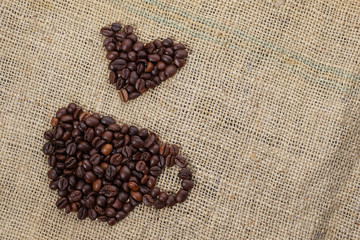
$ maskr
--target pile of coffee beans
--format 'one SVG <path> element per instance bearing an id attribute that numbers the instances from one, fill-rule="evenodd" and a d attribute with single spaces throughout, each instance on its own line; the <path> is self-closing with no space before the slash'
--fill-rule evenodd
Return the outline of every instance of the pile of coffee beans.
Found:
<path id="1" fill-rule="evenodd" d="M 59 198 L 55 205 L 60 209 L 65 209 L 65 213 L 76 212 L 79 219 L 84 219 L 88 217 L 92 220 L 98 219 L 111 225 L 123 219 L 137 206 L 142 203 L 147 206 L 159 209 L 173 206 L 177 203 L 182 203 L 187 199 L 189 190 L 193 189 L 192 172 L 186 168 L 188 163 L 180 153 L 178 145 L 170 145 L 166 143 L 162 143 L 156 135 L 146 129 L 139 129 L 135 126 L 121 125 L 117 124 L 113 118 L 108 116 L 101 117 L 98 113 L 90 114 L 71 102 L 67 107 L 60 108 L 57 112 L 55 117 L 51 119 L 52 130 L 45 132 L 44 137 L 48 142 L 43 146 L 43 152 L 48 156 L 48 163 L 51 168 L 47 174 L 51 180 L 49 188 L 57 191 Z M 182 179 L 181 188 L 176 194 L 168 194 L 156 187 L 156 182 L 165 166 L 170 167 L 176 165 L 181 168 L 178 177 Z"/>
<path id="2" fill-rule="evenodd" d="M 104 40 L 103 44 L 107 52 L 106 57 L 110 61 L 109 66 L 110 73 L 109 78 L 110 83 L 115 85 L 117 90 L 120 90 L 119 94 L 122 101 L 126 102 L 130 99 L 134 99 L 138 97 L 149 89 L 154 88 L 162 82 L 175 75 L 178 69 L 182 68 L 185 64 L 185 59 L 188 54 L 183 44 L 173 42 L 171 38 L 164 39 L 162 42 L 158 39 L 144 45 L 143 43 L 138 41 L 138 37 L 133 32 L 133 27 L 128 25 L 123 28 L 120 23 L 114 23 L 110 26 L 104 27 L 100 31 L 103 36 L 108 37 Z"/>

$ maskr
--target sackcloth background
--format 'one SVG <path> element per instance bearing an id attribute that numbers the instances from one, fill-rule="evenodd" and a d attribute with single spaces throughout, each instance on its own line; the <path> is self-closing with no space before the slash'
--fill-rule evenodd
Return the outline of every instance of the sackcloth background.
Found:
<path id="1" fill-rule="evenodd" d="M 360 2 L 356 0 L 289 0 L 285 1 L 215 0 L 101 0 L 95 1 L 55 0 L 51 1 L 29 0 L 15 1 L 1 0 L 0 7 L 0 239 L 360 239 L 360 164 L 359 160 L 360 28 Z M 75 214 L 68 215 L 54 207 L 58 195 L 48 188 L 47 161 L 41 150 L 44 143 L 43 132 L 50 128 L 49 120 L 58 109 L 73 101 L 91 111 L 113 116 L 117 121 L 151 129 L 165 141 L 178 144 L 191 164 L 196 185 L 186 203 L 158 211 L 144 206 L 138 207 L 123 221 L 111 228 L 103 223 L 77 220 Z M 100 28 L 115 21 L 134 25 L 140 40 L 146 42 L 159 38 L 171 37 L 187 46 L 190 52 L 187 65 L 174 77 L 133 101 L 122 103 L 115 88 L 107 83 L 108 73 Z M 159 185 L 170 191 L 178 189 L 180 182 L 176 175 L 178 170 L 174 168 L 163 173 Z"/>

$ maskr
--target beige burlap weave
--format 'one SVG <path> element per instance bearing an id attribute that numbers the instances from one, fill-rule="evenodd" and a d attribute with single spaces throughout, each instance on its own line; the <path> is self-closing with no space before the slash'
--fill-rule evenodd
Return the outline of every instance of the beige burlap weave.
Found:
<path id="1" fill-rule="evenodd" d="M 124 0 L 78 1 L 66 0 L 1 0 L 0 6 L 0 239 L 360 239 L 360 227 L 359 95 L 360 67 L 360 2 L 356 0 L 274 0 L 259 1 L 241 0 L 148 0 L 144 1 Z M 59 107 L 66 105 L 73 100 L 87 109 L 114 116 L 119 122 L 133 124 L 153 130 L 166 141 L 180 145 L 194 172 L 196 186 L 187 201 L 174 207 L 157 211 L 143 206 L 139 207 L 126 219 L 112 228 L 103 223 L 77 220 L 75 214 L 67 215 L 55 208 L 56 194 L 48 188 L 47 161 L 41 150 L 43 143 L 43 132 L 50 127 L 49 121 Z M 133 101 L 122 104 L 114 87 L 107 83 L 108 69 L 99 29 L 116 20 L 126 24 L 133 24 L 141 41 L 170 37 L 185 44 L 190 50 L 187 65 L 173 78 Z M 177 169 L 168 170 L 162 175 L 160 185 L 169 190 L 178 188 L 180 182 L 176 175 Z"/>

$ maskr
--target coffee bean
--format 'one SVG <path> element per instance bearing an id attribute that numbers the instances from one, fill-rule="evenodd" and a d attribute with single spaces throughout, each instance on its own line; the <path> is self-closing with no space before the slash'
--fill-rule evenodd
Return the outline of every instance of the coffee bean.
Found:
<path id="1" fill-rule="evenodd" d="M 144 205 L 150 207 L 154 204 L 154 200 L 149 194 L 145 194 L 147 195 L 144 195 L 142 200 L 143 200 Z"/>
<path id="2" fill-rule="evenodd" d="M 157 209 L 161 209 L 165 207 L 166 206 L 166 202 L 163 202 L 158 199 L 156 199 L 154 203 L 154 207 Z"/>
<path id="3" fill-rule="evenodd" d="M 119 93 L 121 101 L 126 102 L 127 102 L 129 98 L 128 93 L 125 89 L 121 89 L 121 91 Z"/>
<path id="4" fill-rule="evenodd" d="M 171 77 L 175 75 L 177 71 L 177 69 L 175 65 L 170 65 L 166 67 L 165 70 L 165 74 L 167 77 Z"/>
<path id="5" fill-rule="evenodd" d="M 51 142 L 48 142 L 44 144 L 43 149 L 43 153 L 47 155 L 51 155 L 53 153 L 54 149 L 53 144 L 52 146 Z"/>
<path id="6" fill-rule="evenodd" d="M 192 175 L 191 171 L 185 168 L 181 170 L 178 175 L 180 179 L 185 180 L 191 180 L 192 176 Z"/>
<path id="7" fill-rule="evenodd" d="M 114 32 L 116 32 L 120 31 L 122 27 L 121 24 L 117 23 L 112 23 L 111 28 Z"/>
<path id="8" fill-rule="evenodd" d="M 129 188 L 134 191 L 138 191 L 139 189 L 139 187 L 137 183 L 133 182 L 129 182 L 128 185 Z"/>
<path id="9" fill-rule="evenodd" d="M 69 196 L 70 203 L 71 202 L 76 202 L 80 200 L 82 196 L 82 192 L 78 190 L 76 190 L 72 192 Z"/>
<path id="10" fill-rule="evenodd" d="M 61 197 L 61 198 L 57 200 L 56 205 L 58 209 L 62 209 L 66 207 L 68 204 L 69 203 L 67 198 L 65 197 Z"/>
<path id="11" fill-rule="evenodd" d="M 57 127 L 58 123 L 59 123 L 59 119 L 55 117 L 53 118 L 52 118 L 50 123 L 52 127 Z"/>
<path id="12" fill-rule="evenodd" d="M 168 195 L 164 192 L 160 192 L 158 196 L 158 199 L 163 202 L 167 202 L 166 201 L 168 197 Z"/>
<path id="13" fill-rule="evenodd" d="M 188 191 L 182 189 L 178 191 L 175 198 L 176 198 L 176 202 L 181 203 L 185 201 L 188 195 Z"/>
<path id="14" fill-rule="evenodd" d="M 49 179 L 54 180 L 58 177 L 57 173 L 54 169 L 50 169 L 47 174 Z"/>
<path id="15" fill-rule="evenodd" d="M 101 148 L 101 152 L 105 155 L 108 155 L 112 152 L 113 148 L 114 147 L 110 144 L 106 144 Z"/>
<path id="16" fill-rule="evenodd" d="M 136 191 L 130 191 L 130 193 L 131 197 L 135 199 L 137 202 L 141 202 L 142 200 L 142 194 L 140 192 Z"/>
<path id="17" fill-rule="evenodd" d="M 127 214 L 131 212 L 133 209 L 133 207 L 129 204 L 131 203 L 127 203 L 123 205 L 123 210 L 122 208 L 123 212 L 125 212 Z"/>
<path id="18" fill-rule="evenodd" d="M 98 113 L 89 114 L 74 104 L 69 104 L 67 108 L 59 109 L 57 113 L 60 119 L 65 119 L 66 123 L 60 120 L 54 130 L 45 132 L 44 137 L 48 141 L 43 148 L 44 153 L 49 154 L 48 163 L 52 167 L 48 172 L 48 177 L 52 180 L 49 185 L 50 189 L 57 190 L 57 194 L 60 198 L 55 205 L 59 208 L 64 209 L 66 213 L 77 212 L 80 219 L 88 217 L 93 220 L 97 218 L 101 221 L 107 221 L 113 224 L 122 219 L 139 204 L 143 203 L 147 206 L 153 206 L 158 209 L 168 206 L 172 206 L 177 202 L 182 202 L 186 200 L 189 190 L 193 189 L 192 175 L 191 171 L 185 168 L 187 163 L 184 157 L 179 154 L 179 148 L 175 145 L 162 144 L 157 136 L 145 129 L 139 130 L 136 126 L 118 125 L 112 117 L 101 117 Z M 157 178 L 161 173 L 164 166 L 172 166 L 176 164 L 183 169 L 179 172 L 179 176 L 182 180 L 182 188 L 176 195 L 169 195 L 155 187 Z M 150 73 L 141 73 L 141 78 L 147 78 Z M 132 87 L 131 93 L 139 93 Z M 166 54 L 172 54 L 169 49 L 165 50 Z M 162 47 L 159 52 L 164 51 Z M 156 47 L 154 43 L 154 52 Z"/>
<path id="19" fill-rule="evenodd" d="M 162 42 L 162 45 L 165 47 L 171 47 L 173 44 L 173 40 L 170 38 L 166 38 L 168 39 L 164 39 Z"/>
<path id="20" fill-rule="evenodd" d="M 68 186 L 68 180 L 65 178 L 60 178 L 58 184 L 59 189 L 62 190 L 66 190 Z"/>
<path id="21" fill-rule="evenodd" d="M 166 205 L 169 207 L 171 207 L 175 205 L 176 204 L 176 200 L 175 196 L 171 195 L 169 195 L 166 201 Z"/>
<path id="22" fill-rule="evenodd" d="M 181 185 L 183 188 L 183 189 L 188 191 L 192 189 L 193 187 L 193 182 L 189 180 L 186 180 L 186 179 L 182 181 Z"/>
<path id="23" fill-rule="evenodd" d="M 85 173 L 85 181 L 88 183 L 92 183 L 96 180 L 96 176 L 95 175 L 92 171 L 89 171 Z"/>
<path id="24" fill-rule="evenodd" d="M 57 111 L 56 116 L 56 118 L 60 119 L 61 117 L 67 114 L 67 112 L 66 108 L 61 108 Z"/>
<path id="25" fill-rule="evenodd" d="M 179 155 L 178 156 L 177 155 L 175 159 L 175 163 L 178 167 L 182 168 L 185 168 L 188 164 L 183 156 Z"/>
<path id="26" fill-rule="evenodd" d="M 152 187 L 153 189 L 156 183 L 156 180 L 153 176 L 149 176 L 149 178 L 147 182 L 147 186 L 152 189 Z"/>
<path id="27" fill-rule="evenodd" d="M 111 28 L 107 27 L 103 27 L 100 31 L 100 33 L 104 36 L 109 37 L 113 35 L 113 30 L 112 32 Z"/>

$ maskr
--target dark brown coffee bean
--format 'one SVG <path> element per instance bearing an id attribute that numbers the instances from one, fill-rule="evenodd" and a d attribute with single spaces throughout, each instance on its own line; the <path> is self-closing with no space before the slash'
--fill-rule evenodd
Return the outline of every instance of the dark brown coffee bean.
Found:
<path id="1" fill-rule="evenodd" d="M 74 157 L 70 157 L 68 158 L 67 158 L 65 162 L 65 166 L 67 169 L 71 169 L 76 168 L 77 164 L 77 162 L 75 158 Z"/>
<path id="2" fill-rule="evenodd" d="M 108 52 L 114 52 L 116 48 L 116 47 L 115 43 L 111 42 L 109 43 L 105 46 L 105 50 Z M 110 59 L 108 57 L 105 58 Z M 114 60 L 112 59 L 111 59 L 109 60 Z"/>
<path id="3" fill-rule="evenodd" d="M 183 188 L 183 189 L 188 191 L 192 189 L 193 187 L 193 182 L 189 180 L 183 180 L 181 184 L 181 185 Z"/>
<path id="4" fill-rule="evenodd" d="M 173 48 L 176 52 L 176 50 L 181 50 L 185 49 L 185 46 L 183 44 L 179 43 L 175 43 L 173 46 Z"/>
<path id="5" fill-rule="evenodd" d="M 165 70 L 165 75 L 170 78 L 171 77 L 175 75 L 177 71 L 177 69 L 175 65 L 170 65 L 166 67 Z"/>
<path id="6" fill-rule="evenodd" d="M 164 39 L 162 42 L 162 45 L 165 47 L 171 47 L 173 44 L 173 40 L 170 38 L 166 38 L 168 39 Z"/>
<path id="7" fill-rule="evenodd" d="M 173 62 L 173 58 L 171 56 L 167 55 L 162 55 L 161 57 L 161 61 L 168 65 L 172 63 Z"/>
<path id="8" fill-rule="evenodd" d="M 185 180 L 191 180 L 192 176 L 192 172 L 189 170 L 185 168 L 180 170 L 178 175 L 180 179 Z"/>
<path id="9" fill-rule="evenodd" d="M 53 135 L 50 131 L 46 131 L 44 134 L 44 139 L 48 140 L 52 140 L 53 136 Z"/>
<path id="10" fill-rule="evenodd" d="M 88 159 L 85 159 L 83 162 L 83 166 L 86 171 L 88 171 L 92 169 L 92 165 Z"/>
<path id="11" fill-rule="evenodd" d="M 107 27 L 103 27 L 100 31 L 100 33 L 104 36 L 109 37 L 113 35 L 113 30 L 112 32 L 111 28 Z"/>
<path id="12" fill-rule="evenodd" d="M 68 186 L 68 180 L 65 178 L 60 178 L 58 184 L 59 189 L 62 190 L 66 190 Z"/>
<path id="13" fill-rule="evenodd" d="M 160 55 L 158 54 L 152 54 L 148 55 L 148 58 L 150 62 L 156 62 L 160 61 Z"/>
<path id="14" fill-rule="evenodd" d="M 106 216 L 111 217 L 115 217 L 116 213 L 117 213 L 115 209 L 111 207 L 107 207 L 105 210 L 105 212 Z"/>
<path id="15" fill-rule="evenodd" d="M 152 189 L 150 193 L 150 195 L 154 198 L 155 198 L 159 195 L 160 191 L 161 190 L 157 187 L 156 187 Z"/>
<path id="16" fill-rule="evenodd" d="M 86 208 L 87 207 L 81 207 L 77 213 L 77 215 L 78 219 L 82 220 L 86 218 L 88 216 L 88 212 Z"/>
<path id="17" fill-rule="evenodd" d="M 121 164 L 123 159 L 122 155 L 120 154 L 116 154 L 112 155 L 110 159 L 110 163 L 115 166 L 117 166 Z"/>
<path id="18" fill-rule="evenodd" d="M 188 191 L 182 189 L 178 191 L 175 197 L 176 198 L 176 202 L 178 203 L 182 203 L 183 202 L 187 199 L 188 193 Z"/>
<path id="19" fill-rule="evenodd" d="M 89 142 L 90 143 L 91 143 L 95 136 L 95 132 L 93 128 L 88 128 L 85 133 L 84 137 L 85 141 Z"/>
<path id="20" fill-rule="evenodd" d="M 177 155 L 175 159 L 175 163 L 178 167 L 183 168 L 184 168 L 189 164 L 185 161 L 187 160 L 181 155 Z"/>
<path id="21" fill-rule="evenodd" d="M 137 202 L 141 202 L 142 200 L 142 194 L 140 192 L 136 191 L 130 191 L 130 193 L 131 197 L 135 199 Z"/>
<path id="22" fill-rule="evenodd" d="M 78 190 L 76 190 L 72 192 L 69 196 L 70 203 L 71 202 L 76 202 L 80 200 L 82 196 L 82 192 Z"/>
<path id="23" fill-rule="evenodd" d="M 97 218 L 97 211 L 96 213 L 95 209 L 89 209 L 88 214 L 89 219 L 93 221 L 94 220 Z"/>
<path id="24" fill-rule="evenodd" d="M 171 156 L 173 155 L 169 155 L 166 157 L 165 164 L 167 167 L 173 167 L 175 164 L 175 157 Z"/>
<path id="25" fill-rule="evenodd" d="M 187 51 L 185 50 L 179 50 L 175 51 L 175 57 L 180 58 L 178 59 L 183 59 L 187 57 L 188 55 Z"/>
<path id="26" fill-rule="evenodd" d="M 131 157 L 132 153 L 132 151 L 130 147 L 129 146 L 125 146 L 122 150 L 122 153 L 123 157 L 127 158 Z"/>
<path id="27" fill-rule="evenodd" d="M 156 183 L 156 178 L 152 177 L 154 176 L 149 176 L 149 178 L 147 182 L 147 186 L 152 189 L 153 188 L 155 187 Z"/>
<path id="28" fill-rule="evenodd" d="M 126 202 L 129 198 L 130 197 L 128 193 L 124 192 L 120 192 L 118 195 L 118 199 L 122 202 Z"/>
<path id="29" fill-rule="evenodd" d="M 128 35 L 127 36 L 128 40 L 129 39 L 134 43 L 136 43 L 138 40 L 137 36 L 134 34 L 130 34 Z"/>
<path id="30" fill-rule="evenodd" d="M 62 190 L 58 189 L 58 196 L 62 197 L 66 197 L 67 195 L 67 191 L 66 190 Z"/>
<path id="31" fill-rule="evenodd" d="M 154 144 L 155 140 L 155 135 L 152 134 L 151 133 L 145 141 L 144 147 L 148 148 Z"/>
<path id="32" fill-rule="evenodd" d="M 77 183 L 77 177 L 74 175 L 72 175 L 70 176 L 68 182 L 69 180 L 69 185 L 72 186 L 74 186 L 75 187 Z"/>
<path id="33" fill-rule="evenodd" d="M 149 194 L 145 194 L 147 195 L 144 195 L 142 200 L 143 200 L 144 205 L 150 207 L 154 204 L 154 200 Z"/>
<path id="34" fill-rule="evenodd" d="M 77 107 L 78 106 L 74 103 L 70 103 L 67 108 L 67 112 L 71 114 L 73 114 L 75 110 Z"/>
<path id="35" fill-rule="evenodd" d="M 109 165 L 105 172 L 105 178 L 110 181 L 113 180 L 116 175 L 116 169 L 113 165 Z"/>
<path id="36" fill-rule="evenodd" d="M 161 71 L 160 73 L 159 71 L 159 78 L 161 82 L 166 80 L 167 78 L 165 74 L 165 71 Z"/>
<path id="37" fill-rule="evenodd" d="M 112 22 L 111 29 L 115 32 L 121 31 L 122 27 L 120 23 L 115 23 L 117 22 L 113 23 Z"/>
<path id="38" fill-rule="evenodd" d="M 153 166 L 155 167 L 151 167 L 150 170 L 150 174 L 154 176 L 155 177 L 159 176 L 160 175 L 162 171 L 161 168 L 157 167 L 159 166 Z"/>
<path id="39" fill-rule="evenodd" d="M 136 165 L 136 171 L 141 172 L 146 168 L 146 163 L 143 161 L 138 161 Z"/>
<path id="40" fill-rule="evenodd" d="M 133 92 L 129 94 L 129 99 L 134 99 L 140 96 L 142 94 L 139 92 Z"/>
<path id="41" fill-rule="evenodd" d="M 69 203 L 67 198 L 65 197 L 61 197 L 61 198 L 57 200 L 56 205 L 58 209 L 62 209 L 66 207 Z"/>
<path id="42" fill-rule="evenodd" d="M 68 214 L 72 211 L 71 205 L 67 205 L 65 208 L 65 213 Z"/>
<path id="43" fill-rule="evenodd" d="M 115 217 L 118 221 L 120 221 L 124 219 L 127 215 L 126 213 L 122 211 L 118 211 Z"/>
<path id="44" fill-rule="evenodd" d="M 124 39 L 126 40 L 122 41 L 121 46 L 121 50 L 124 52 L 129 52 L 132 48 L 132 41 L 129 39 Z"/>
<path id="45" fill-rule="evenodd" d="M 158 196 L 158 199 L 163 202 L 167 202 L 166 201 L 168 197 L 168 195 L 164 192 L 160 192 Z"/>
<path id="46" fill-rule="evenodd" d="M 107 197 L 113 197 L 117 195 L 118 193 L 118 188 L 116 186 L 110 185 L 106 185 L 100 189 L 99 193 L 105 195 Z"/>
<path id="47" fill-rule="evenodd" d="M 165 207 L 166 206 L 166 202 L 163 202 L 158 199 L 156 199 L 154 203 L 154 207 L 157 209 L 161 209 Z"/>
<path id="48" fill-rule="evenodd" d="M 91 147 L 90 146 L 87 142 L 81 141 L 83 142 L 80 142 L 77 146 L 77 147 L 80 151 L 85 152 L 89 151 Z"/>
<path id="49" fill-rule="evenodd" d="M 101 222 L 106 222 L 110 219 L 106 216 L 104 215 L 100 216 L 99 215 L 98 220 Z"/>
<path id="50" fill-rule="evenodd" d="M 171 145 L 170 147 L 170 151 L 171 155 L 176 156 L 179 154 L 179 147 L 176 145 Z"/>
<path id="51" fill-rule="evenodd" d="M 133 182 L 129 182 L 128 185 L 129 188 L 134 191 L 138 191 L 139 189 L 139 187 L 137 183 Z"/>
<path id="52" fill-rule="evenodd" d="M 143 49 L 144 48 L 144 44 L 140 42 L 136 42 L 133 46 L 133 50 L 137 52 Z"/>
<path id="53" fill-rule="evenodd" d="M 85 119 L 85 121 L 86 125 L 90 127 L 95 127 L 99 125 L 99 120 L 92 116 L 91 116 Z"/>
<path id="54" fill-rule="evenodd" d="M 129 204 L 131 203 L 125 203 L 123 206 L 122 211 L 128 214 L 129 213 L 133 210 L 133 207 Z"/>
<path id="55" fill-rule="evenodd" d="M 159 154 L 163 156 L 165 156 L 169 155 L 170 151 L 170 148 L 168 144 L 166 143 L 165 143 L 161 145 L 159 150 Z"/>
<path id="56" fill-rule="evenodd" d="M 48 142 L 44 144 L 43 149 L 43 153 L 46 155 L 50 155 L 54 152 L 54 148 L 52 144 L 50 143 L 52 142 Z"/>
<path id="57" fill-rule="evenodd" d="M 61 108 L 57 111 L 56 116 L 56 118 L 60 119 L 61 117 L 67 114 L 67 112 L 66 108 Z"/>
<path id="58" fill-rule="evenodd" d="M 176 200 L 175 196 L 171 195 L 169 195 L 166 201 L 166 205 L 169 207 L 171 207 L 175 205 L 176 204 Z"/>
<path id="59" fill-rule="evenodd" d="M 92 171 L 89 171 L 85 173 L 85 177 L 84 178 L 87 183 L 92 183 L 96 180 L 96 176 L 95 175 Z"/>
<path id="60" fill-rule="evenodd" d="M 49 179 L 54 180 L 58 177 L 56 170 L 52 169 L 50 169 L 47 174 Z"/>
<path id="61" fill-rule="evenodd" d="M 120 169 L 119 176 L 120 174 L 120 179 L 123 181 L 125 181 L 129 179 L 131 175 L 131 170 L 127 167 L 129 166 L 124 166 Z"/>
<path id="62" fill-rule="evenodd" d="M 61 117 L 60 120 L 60 121 L 65 122 L 72 122 L 74 119 L 72 115 L 65 115 Z"/>
<path id="63" fill-rule="evenodd" d="M 139 80 L 136 80 L 135 84 L 135 88 L 138 92 L 143 93 L 148 89 L 146 89 L 145 80 L 141 79 L 137 79 Z"/>

